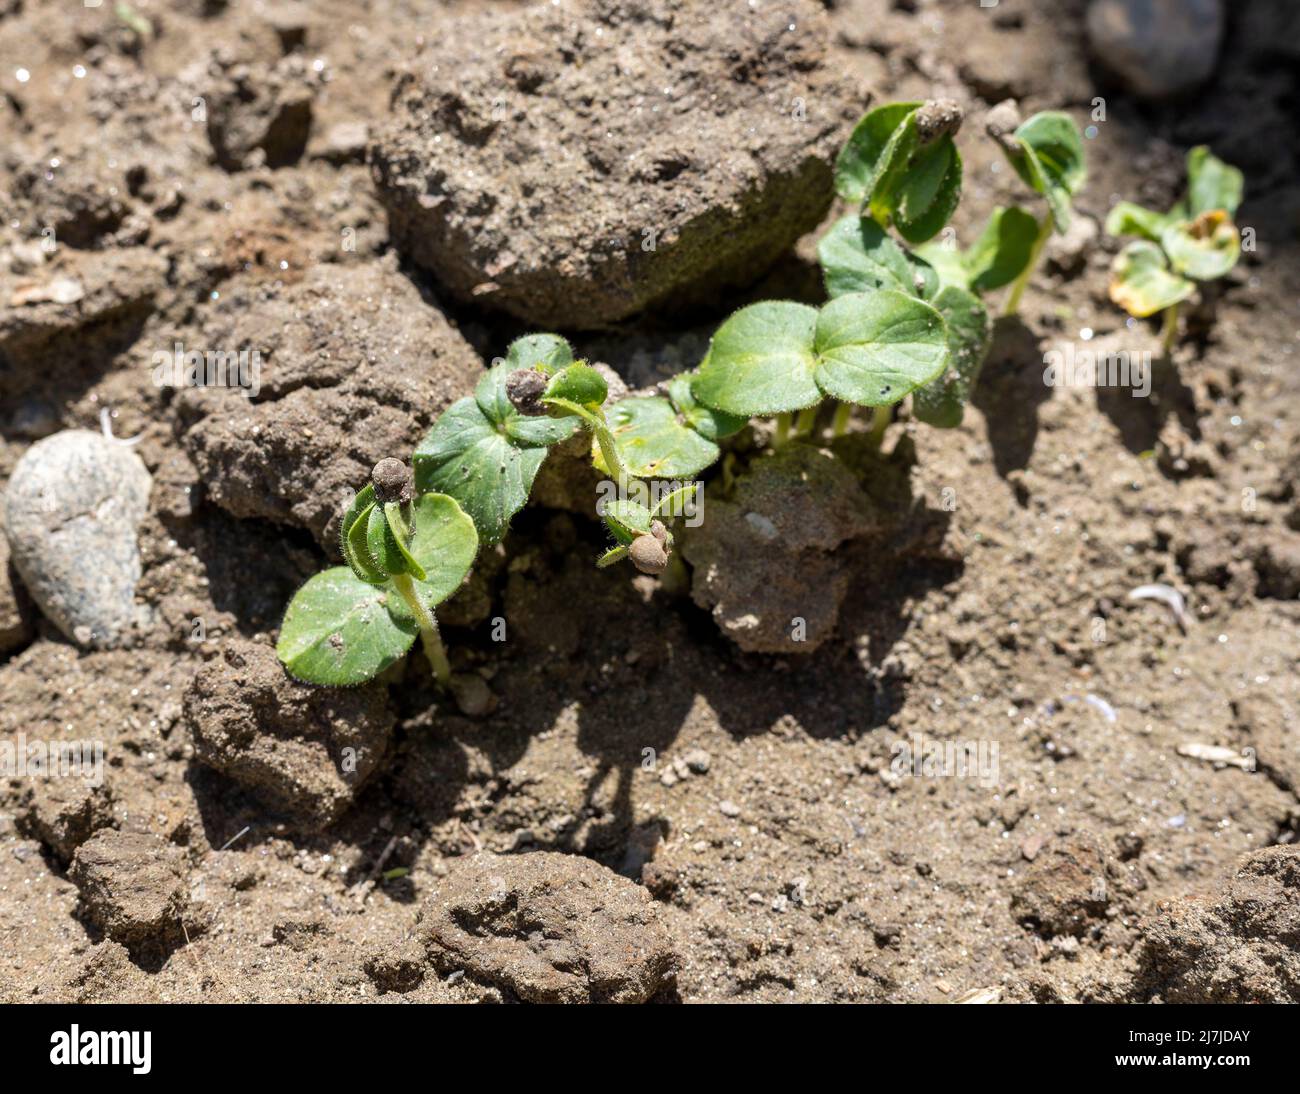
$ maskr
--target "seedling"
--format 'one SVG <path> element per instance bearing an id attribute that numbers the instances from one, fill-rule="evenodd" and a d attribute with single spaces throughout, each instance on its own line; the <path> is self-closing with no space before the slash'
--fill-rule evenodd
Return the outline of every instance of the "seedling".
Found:
<path id="1" fill-rule="evenodd" d="M 1129 202 L 1121 202 L 1112 209 L 1105 224 L 1107 233 L 1115 236 L 1134 235 L 1143 237 L 1124 246 L 1112 266 L 1109 294 L 1113 301 L 1137 319 L 1163 312 L 1163 350 L 1167 357 L 1176 338 L 1178 306 L 1195 292 L 1195 281 L 1213 281 L 1227 274 L 1240 258 L 1240 235 L 1233 221 L 1244 191 L 1243 172 L 1214 157 L 1206 146 L 1197 146 L 1187 156 L 1188 194 L 1164 215 Z"/>
<path id="2" fill-rule="evenodd" d="M 442 415 L 416 449 L 413 458 L 416 487 L 421 492 L 438 491 L 455 498 L 471 518 L 483 543 L 494 544 L 503 537 L 513 516 L 525 504 L 535 478 L 550 447 L 572 436 L 577 425 L 572 417 L 550 418 L 540 401 L 549 377 L 574 363 L 568 343 L 558 336 L 543 334 L 524 337 L 511 344 L 504 360 L 491 368 L 478 383 L 474 396 L 458 400 Z M 515 380 L 512 400 L 510 374 L 524 370 L 534 373 L 537 380 L 523 387 Z"/>
<path id="3" fill-rule="evenodd" d="M 292 598 L 282 624 L 276 652 L 292 675 L 309 683 L 352 686 L 370 680 L 406 654 L 418 635 L 436 680 L 445 688 L 451 680 L 450 666 L 438 632 L 435 608 L 456 591 L 473 563 L 479 544 L 474 524 L 452 497 L 435 493 L 413 496 L 411 472 L 401 461 L 389 458 L 375 465 L 371 482 L 351 500 L 341 523 L 341 549 L 348 566 L 334 567 L 312 577 Z"/>
<path id="4" fill-rule="evenodd" d="M 1071 217 L 1071 201 L 1087 180 L 1082 138 L 1077 126 L 1069 116 L 1060 112 L 1040 112 L 1021 122 L 1013 100 L 1006 100 L 990 112 L 986 127 L 1022 180 L 1046 199 L 1048 213 L 1039 224 L 1028 261 L 1014 283 L 1004 308 L 1004 315 L 1016 315 L 1025 288 L 1037 265 L 1044 247 L 1053 230 L 1064 234 L 1068 229 Z"/>
<path id="5" fill-rule="evenodd" d="M 885 228 L 892 225 L 907 242 L 921 243 L 937 234 L 955 211 L 961 195 L 962 160 L 952 139 L 964 120 L 960 106 L 951 100 L 892 103 L 871 111 L 860 120 L 838 157 L 835 174 L 836 188 L 845 201 L 860 204 L 863 213 Z"/>
<path id="6" fill-rule="evenodd" d="M 664 522 L 686 514 L 697 486 L 693 484 L 669 493 L 651 508 L 632 500 L 619 500 L 608 503 L 601 514 L 604 523 L 616 542 L 597 562 L 598 567 L 603 568 L 629 557 L 639 572 L 658 576 L 667 569 L 674 541 Z"/>

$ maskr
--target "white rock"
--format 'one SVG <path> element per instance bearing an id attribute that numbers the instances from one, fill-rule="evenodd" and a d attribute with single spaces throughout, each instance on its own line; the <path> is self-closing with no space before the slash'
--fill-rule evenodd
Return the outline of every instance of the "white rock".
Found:
<path id="1" fill-rule="evenodd" d="M 41 612 L 74 642 L 84 647 L 105 648 L 122 645 L 143 611 L 134 602 L 134 591 L 142 571 L 136 531 L 147 510 L 152 477 L 138 455 L 95 432 L 68 429 L 34 443 L 15 467 L 4 498 L 5 527 L 14 566 Z"/>

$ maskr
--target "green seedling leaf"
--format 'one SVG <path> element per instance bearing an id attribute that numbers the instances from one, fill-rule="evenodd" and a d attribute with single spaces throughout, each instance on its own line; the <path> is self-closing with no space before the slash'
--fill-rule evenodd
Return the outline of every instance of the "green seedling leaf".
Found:
<path id="1" fill-rule="evenodd" d="M 1213 280 L 1226 274 L 1236 263 L 1240 254 L 1240 234 L 1224 210 L 1216 209 L 1199 214 L 1193 221 L 1183 221 L 1167 226 L 1161 236 L 1161 243 L 1173 269 L 1178 273 L 1197 280 Z"/>
<path id="2" fill-rule="evenodd" d="M 1137 236 L 1158 242 L 1165 229 L 1172 221 L 1171 217 L 1129 202 L 1120 202 L 1111 209 L 1104 226 L 1107 234 L 1118 237 L 1127 236 Z"/>
<path id="3" fill-rule="evenodd" d="M 417 589 L 421 598 L 432 609 L 459 590 L 477 555 L 479 541 L 474 522 L 453 497 L 437 493 L 426 493 L 417 497 L 411 506 L 411 517 L 414 528 L 410 546 L 411 559 L 422 569 L 424 576 L 417 579 Z"/>
<path id="4" fill-rule="evenodd" d="M 388 522 L 383 508 L 377 504 L 368 512 L 366 532 L 366 547 L 376 567 L 387 576 L 410 572 L 405 554 Z"/>
<path id="5" fill-rule="evenodd" d="M 812 343 L 818 315 L 816 308 L 794 302 L 766 301 L 744 307 L 728 318 L 715 332 L 709 350 L 691 389 L 702 404 L 739 416 L 773 415 L 816 405 L 822 396 L 814 377 L 816 362 Z"/>
<path id="6" fill-rule="evenodd" d="M 629 550 L 628 546 L 620 544 L 620 545 L 609 549 L 597 560 L 597 568 L 605 568 L 618 562 L 629 556 Z"/>
<path id="7" fill-rule="evenodd" d="M 1234 217 L 1240 204 L 1244 189 L 1244 176 L 1240 170 L 1225 163 L 1214 156 L 1206 146 L 1199 146 L 1190 150 L 1187 157 L 1188 189 L 1187 201 L 1189 215 L 1193 218 L 1205 213 L 1220 210 L 1224 211 L 1229 219 Z"/>
<path id="8" fill-rule="evenodd" d="M 671 519 L 686 515 L 690 509 L 695 495 L 698 489 L 698 484 L 691 483 L 667 494 L 657 503 L 651 511 L 652 518 Z"/>
<path id="9" fill-rule="evenodd" d="M 565 439 L 575 431 L 576 422 L 552 419 L 546 416 L 531 416 L 520 414 L 511 403 L 506 392 L 506 379 L 515 368 L 508 360 L 489 369 L 476 385 L 475 400 L 485 417 L 512 443 L 522 446 L 549 446 Z M 548 335 L 536 335 L 529 338 L 554 338 Z"/>
<path id="10" fill-rule="evenodd" d="M 389 528 L 392 540 L 396 544 L 405 565 L 405 572 L 409 573 L 418 581 L 425 581 L 426 574 L 420 562 L 412 554 L 407 544 L 410 534 L 401 506 L 398 502 L 388 502 L 383 507 L 384 518 Z"/>
<path id="11" fill-rule="evenodd" d="M 551 376 L 574 362 L 571 348 L 568 342 L 558 335 L 542 333 L 523 336 L 510 344 L 505 358 L 506 372 L 522 368 L 535 368 Z"/>
<path id="12" fill-rule="evenodd" d="M 580 362 L 567 366 L 553 376 L 543 396 L 543 402 L 554 403 L 562 407 L 567 403 L 591 409 L 601 407 L 608 394 L 608 387 L 604 378 L 597 370 L 586 364 Z"/>
<path id="13" fill-rule="evenodd" d="M 1003 146 L 1013 167 L 1025 183 L 1045 197 L 1057 231 L 1062 233 L 1068 229 L 1070 218 L 1070 200 L 1083 186 L 1086 176 L 1082 138 L 1074 121 L 1066 114 L 1059 112 L 1041 112 L 1024 121 L 1011 135 L 1011 144 L 1019 148 L 1018 154 Z"/>
<path id="14" fill-rule="evenodd" d="M 962 264 L 967 274 L 969 287 L 977 292 L 988 292 L 1009 284 L 1017 278 L 1030 263 L 1039 231 L 1038 221 L 1031 215 L 1018 207 L 1005 208 L 999 207 L 993 211 L 981 235 L 962 257 Z"/>
<path id="15" fill-rule="evenodd" d="M 903 238 L 912 243 L 921 243 L 937 235 L 953 214 L 960 200 L 962 184 L 962 159 L 951 137 L 945 136 L 915 153 L 899 186 L 896 202 L 891 209 L 893 224 Z"/>
<path id="16" fill-rule="evenodd" d="M 311 577 L 292 599 L 281 627 L 276 653 L 292 675 L 309 683 L 342 686 L 359 684 L 371 679 L 405 654 L 416 639 L 418 628 L 395 592 L 361 581 L 349 568 L 339 566 Z"/>
<path id="17" fill-rule="evenodd" d="M 375 504 L 375 495 L 373 485 L 368 485 L 356 494 L 345 512 L 341 523 L 340 538 L 341 553 L 356 576 L 361 580 L 371 584 L 383 584 L 387 579 L 387 575 L 375 565 L 366 543 L 366 533 L 369 515 Z"/>
<path id="18" fill-rule="evenodd" d="M 938 428 L 954 428 L 962 422 L 965 406 L 976 383 L 991 341 L 992 326 L 987 311 L 974 293 L 953 285 L 945 285 L 931 302 L 945 320 L 949 356 L 948 366 L 939 378 L 913 392 L 913 412 L 918 419 Z"/>
<path id="19" fill-rule="evenodd" d="M 929 296 L 937 287 L 938 277 L 928 261 L 919 261 L 904 250 L 870 217 L 846 216 L 835 223 L 818 244 L 818 257 L 822 267 L 827 295 L 832 298 L 852 293 L 884 288 L 895 289 L 913 295 Z M 932 252 L 926 251 L 927 260 Z"/>
<path id="20" fill-rule="evenodd" d="M 694 372 L 675 375 L 668 383 L 668 394 L 682 421 L 707 441 L 717 442 L 740 431 L 749 422 L 747 417 L 729 414 L 705 406 L 696 400 L 691 386 L 696 376 Z"/>
<path id="21" fill-rule="evenodd" d="M 842 401 L 872 406 L 893 405 L 917 388 L 935 379 L 943 370 L 948 359 L 947 336 L 942 316 L 931 305 L 893 289 L 840 296 L 826 305 L 817 317 L 814 342 L 816 382 L 822 391 Z"/>
<path id="22" fill-rule="evenodd" d="M 620 456 L 629 474 L 641 478 L 680 478 L 694 475 L 715 462 L 720 453 L 719 447 L 688 426 L 668 399 L 655 396 L 623 399 L 607 410 L 607 420 Z M 610 471 L 599 448 L 593 438 L 593 461 L 597 469 L 608 475 Z"/>
<path id="23" fill-rule="evenodd" d="M 1165 253 L 1156 244 L 1143 240 L 1129 243 L 1117 256 L 1112 266 L 1109 293 L 1111 300 L 1135 317 L 1142 318 L 1152 315 L 1186 299 L 1195 291 L 1195 283 L 1169 271 Z"/>
<path id="24" fill-rule="evenodd" d="M 649 534 L 654 517 L 649 509 L 637 502 L 630 500 L 617 500 L 606 503 L 601 515 L 604 521 L 618 541 L 624 545 L 630 544 L 637 536 Z"/>
<path id="25" fill-rule="evenodd" d="M 451 406 L 441 417 L 412 454 L 417 493 L 444 493 L 455 499 L 472 520 L 483 543 L 492 545 L 502 539 L 514 514 L 524 506 L 537 473 L 549 451 L 544 444 L 526 444 L 512 435 L 511 423 L 496 424 L 486 416 L 474 398 L 463 398 Z M 567 437 L 575 426 L 571 422 L 548 423 L 562 427 Z M 524 420 L 513 424 L 524 430 Z M 534 418 L 532 422 L 548 422 L 542 418 Z"/>
<path id="26" fill-rule="evenodd" d="M 902 139 L 900 135 L 908 128 L 904 125 L 922 104 L 918 102 L 904 102 L 887 105 L 868 112 L 858 123 L 838 156 L 835 173 L 835 186 L 841 197 L 852 203 L 866 202 L 875 187 L 878 177 L 887 171 L 901 151 Z M 911 129 L 911 145 L 915 145 L 915 125 Z"/>

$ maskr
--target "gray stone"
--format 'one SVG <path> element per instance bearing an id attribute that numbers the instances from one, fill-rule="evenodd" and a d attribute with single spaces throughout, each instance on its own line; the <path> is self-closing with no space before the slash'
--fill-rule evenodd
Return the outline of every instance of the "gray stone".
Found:
<path id="1" fill-rule="evenodd" d="M 1086 21 L 1090 49 L 1095 60 L 1115 75 L 1128 90 L 1143 98 L 1160 99 L 1173 97 L 1192 90 L 1213 75 L 1224 28 L 1224 12 L 1221 0 L 1091 0 Z"/>
<path id="2" fill-rule="evenodd" d="M 134 591 L 142 571 L 136 531 L 147 510 L 152 477 L 137 454 L 99 434 L 84 430 L 66 430 L 33 444 L 16 465 L 5 495 L 5 526 L 13 564 L 40 610 L 67 636 L 82 647 L 107 648 L 123 645 L 143 611 L 134 602 Z"/>

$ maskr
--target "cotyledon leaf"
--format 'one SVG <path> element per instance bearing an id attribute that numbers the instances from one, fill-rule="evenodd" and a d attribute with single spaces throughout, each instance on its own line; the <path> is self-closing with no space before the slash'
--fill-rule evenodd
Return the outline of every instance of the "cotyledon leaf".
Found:
<path id="1" fill-rule="evenodd" d="M 944 318 L 948 335 L 949 365 L 937 379 L 913 392 L 913 412 L 918 419 L 938 428 L 954 428 L 962 422 L 965 406 L 975 385 L 990 344 L 992 328 L 987 311 L 976 295 L 957 286 L 947 285 L 931 301 Z"/>
<path id="2" fill-rule="evenodd" d="M 415 640 L 419 629 L 393 590 L 361 581 L 347 566 L 329 568 L 309 579 L 292 599 L 281 626 L 276 653 L 292 675 L 307 682 L 335 686 L 356 685 L 371 679 L 405 654 Z"/>
<path id="3" fill-rule="evenodd" d="M 457 591 L 471 568 L 478 551 L 479 539 L 472 519 L 451 496 L 435 493 L 426 493 L 418 496 L 412 504 L 413 535 L 410 544 L 410 553 L 424 571 L 424 577 L 416 581 L 417 593 L 430 608 L 436 607 Z"/>
<path id="4" fill-rule="evenodd" d="M 902 123 L 921 106 L 921 102 L 901 102 L 880 107 L 869 112 L 859 120 L 838 156 L 835 171 L 835 186 L 841 197 L 850 202 L 861 203 L 869 197 L 875 180 L 882 167 L 882 157 Z"/>
<path id="5" fill-rule="evenodd" d="M 828 298 L 882 288 L 896 289 L 915 295 L 925 296 L 934 289 L 935 273 L 928 264 L 911 256 L 870 217 L 846 216 L 837 221 L 819 242 L 818 253 Z"/>
<path id="6" fill-rule="evenodd" d="M 948 361 L 947 334 L 942 316 L 933 306 L 896 290 L 880 290 L 873 293 L 850 294 L 831 301 L 818 314 L 815 333 L 816 381 L 825 393 L 846 402 L 872 406 L 891 405 L 941 374 Z"/>
<path id="7" fill-rule="evenodd" d="M 683 422 L 706 440 L 715 442 L 737 433 L 748 424 L 748 417 L 730 414 L 705 406 L 696 399 L 691 386 L 697 373 L 689 372 L 676 375 L 668 382 L 668 397 L 682 418 Z"/>
<path id="8" fill-rule="evenodd" d="M 1112 265 L 1109 291 L 1110 299 L 1136 318 L 1147 317 L 1190 297 L 1195 291 L 1195 283 L 1169 271 L 1164 253 L 1158 245 L 1144 240 L 1130 242 L 1116 257 Z"/>
<path id="9" fill-rule="evenodd" d="M 1225 210 L 1217 209 L 1200 214 L 1193 221 L 1183 221 L 1167 226 L 1161 236 L 1161 243 L 1173 269 L 1178 273 L 1197 280 L 1213 280 L 1222 276 L 1232 269 L 1240 256 L 1240 235 Z"/>
<path id="10" fill-rule="evenodd" d="M 642 478 L 680 478 L 694 475 L 715 462 L 720 453 L 718 446 L 679 420 L 679 413 L 668 399 L 660 396 L 624 398 L 606 410 L 607 420 L 620 455 L 630 475 Z M 593 462 L 605 475 L 610 473 L 599 447 L 593 443 Z"/>
<path id="11" fill-rule="evenodd" d="M 714 334 L 707 355 L 692 386 L 693 395 L 703 404 L 732 414 L 745 416 L 770 415 L 806 408 L 820 402 L 822 395 L 814 378 L 816 359 L 813 350 L 813 336 L 817 321 L 818 309 L 789 301 L 767 301 L 746 306 L 727 318 Z"/>
<path id="12" fill-rule="evenodd" d="M 413 455 L 416 487 L 419 493 L 437 492 L 451 496 L 471 518 L 484 545 L 496 543 L 504 536 L 511 518 L 526 504 L 534 479 L 549 450 L 545 445 L 519 445 L 485 416 L 474 398 L 463 398 L 449 408 L 420 443 Z M 568 425 L 565 435 L 574 427 Z"/>

